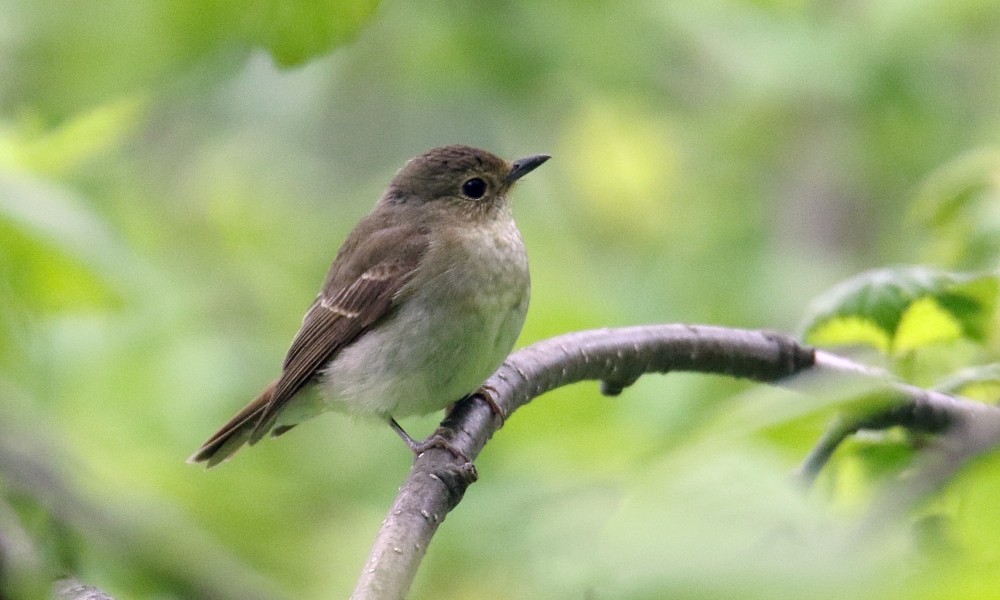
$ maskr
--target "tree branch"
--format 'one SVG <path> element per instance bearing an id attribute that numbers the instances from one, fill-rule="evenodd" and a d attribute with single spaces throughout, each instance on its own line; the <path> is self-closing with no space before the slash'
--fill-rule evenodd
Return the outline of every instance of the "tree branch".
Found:
<path id="1" fill-rule="evenodd" d="M 512 354 L 486 383 L 495 404 L 505 418 L 540 394 L 582 380 L 602 380 L 602 392 L 613 396 L 619 393 L 645 373 L 677 371 L 699 371 L 772 382 L 812 366 L 814 359 L 813 350 L 786 336 L 767 332 L 684 325 L 656 325 L 577 332 L 545 340 Z M 417 458 L 380 530 L 352 597 L 356 600 L 402 599 L 406 595 L 430 541 L 446 514 L 455 507 L 477 475 L 471 463 L 464 464 L 448 451 L 434 447 Z M 504 419 L 496 419 L 488 402 L 474 395 L 471 400 L 457 404 L 435 434 L 446 438 L 453 447 L 473 461 Z"/>
<path id="2" fill-rule="evenodd" d="M 895 381 L 889 373 L 883 370 L 865 366 L 823 351 L 816 351 L 816 371 L 863 378 L 870 384 L 877 384 L 883 400 L 877 407 L 866 407 L 864 414 L 838 417 L 831 425 L 803 462 L 798 471 L 799 476 L 807 486 L 812 483 L 843 441 L 860 430 L 881 430 L 896 426 L 902 426 L 914 431 L 929 433 L 942 433 L 957 428 L 969 431 L 967 423 L 977 419 L 990 420 L 1000 415 L 1000 409 L 982 403 L 955 397 L 939 392 L 920 388 Z"/>
<path id="3" fill-rule="evenodd" d="M 839 420 L 818 443 L 802 466 L 802 475 L 811 481 L 844 439 L 860 429 L 902 425 L 922 431 L 943 433 L 932 451 L 921 456 L 916 475 L 889 489 L 874 503 L 862 529 L 897 516 L 942 485 L 968 461 L 1000 444 L 1000 409 L 893 381 L 888 373 L 801 345 L 792 338 L 775 333 L 688 325 L 655 325 L 579 332 L 545 340 L 512 354 L 484 386 L 490 399 L 477 395 L 457 404 L 436 431 L 461 455 L 474 459 L 507 417 L 537 396 L 558 387 L 585 380 L 601 380 L 603 393 L 615 396 L 646 373 L 689 371 L 721 374 L 802 389 L 801 381 L 788 377 L 804 371 L 833 374 L 837 381 L 861 380 L 890 399 L 865 415 Z M 434 447 L 417 457 L 381 529 L 352 597 L 359 600 L 404 598 L 436 529 L 477 477 L 474 466 L 442 448 Z M 0 471 L 24 488 L 56 503 L 50 509 L 78 524 L 99 523 L 122 540 L 129 537 L 109 525 L 111 518 L 68 490 L 60 478 L 24 452 L 0 442 Z M 101 592 L 72 580 L 59 582 L 59 598 L 102 599 Z M 205 590 L 214 589 L 220 597 L 255 596 L 217 588 L 219 582 L 198 582 Z"/>
<path id="4" fill-rule="evenodd" d="M 59 600 L 114 600 L 113 598 L 97 588 L 83 584 L 74 578 L 66 578 L 57 581 L 55 586 L 56 598 Z"/>
<path id="5" fill-rule="evenodd" d="M 873 510 L 871 519 L 904 509 L 941 485 L 968 459 L 1000 444 L 1000 409 L 894 381 L 887 372 L 807 347 L 789 337 L 775 333 L 690 325 L 656 325 L 577 332 L 543 341 L 512 354 L 484 386 L 491 394 L 490 402 L 476 396 L 457 404 L 436 432 L 472 461 L 507 417 L 542 393 L 583 380 L 600 380 L 604 394 L 616 395 L 644 374 L 689 371 L 721 374 L 802 389 L 801 383 L 787 377 L 805 371 L 834 375 L 838 381 L 860 380 L 884 394 L 880 408 L 854 420 L 839 420 L 824 436 L 806 460 L 800 472 L 810 481 L 827 461 L 841 441 L 859 429 L 899 425 L 930 432 L 950 431 L 960 442 L 943 439 L 945 461 L 930 461 L 924 478 L 898 493 L 892 489 Z M 476 480 L 475 468 L 444 449 L 434 448 L 417 457 L 380 531 L 352 596 L 356 600 L 403 599 L 433 536 L 446 514 L 458 504 L 468 486 Z M 489 404 L 493 403 L 504 418 L 496 418 Z"/>
<path id="6" fill-rule="evenodd" d="M 952 422 L 944 433 L 931 447 L 919 457 L 914 467 L 908 475 L 887 485 L 880 495 L 876 497 L 866 515 L 857 528 L 856 537 L 868 535 L 885 527 L 907 513 L 907 511 L 932 494 L 938 491 L 961 469 L 975 458 L 996 448 L 1000 443 L 1000 410 L 988 405 L 979 405 L 993 410 L 975 412 L 963 411 L 953 416 Z"/>

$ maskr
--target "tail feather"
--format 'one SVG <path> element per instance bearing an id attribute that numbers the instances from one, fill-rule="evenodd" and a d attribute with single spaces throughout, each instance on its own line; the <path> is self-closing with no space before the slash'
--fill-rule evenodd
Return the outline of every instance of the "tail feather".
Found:
<path id="1" fill-rule="evenodd" d="M 260 420 L 265 413 L 272 400 L 276 381 L 267 386 L 256 399 L 242 409 L 205 442 L 194 455 L 189 458 L 187 462 L 193 464 L 205 462 L 208 469 L 226 460 L 247 443 L 253 444 L 259 439 L 259 435 L 253 438 L 255 432 L 259 431 L 261 424 Z"/>

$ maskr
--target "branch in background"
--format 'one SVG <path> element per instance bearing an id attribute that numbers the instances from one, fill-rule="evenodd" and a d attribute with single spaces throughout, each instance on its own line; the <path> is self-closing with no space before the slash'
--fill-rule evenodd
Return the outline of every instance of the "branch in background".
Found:
<path id="1" fill-rule="evenodd" d="M 0 598 L 17 597 L 45 597 L 50 590 L 53 573 L 48 569 L 41 550 L 29 530 L 25 528 L 18 513 L 4 498 L 0 497 Z"/>
<path id="2" fill-rule="evenodd" d="M 839 417 L 827 430 L 803 462 L 798 471 L 799 476 L 807 486 L 812 484 L 822 468 L 826 465 L 838 446 L 847 438 L 861 430 L 881 430 L 900 425 L 914 432 L 937 433 L 968 430 L 967 422 L 977 419 L 991 419 L 1000 415 L 1000 409 L 979 402 L 958 398 L 939 392 L 924 389 L 894 381 L 886 371 L 858 364 L 827 352 L 816 351 L 815 371 L 863 378 L 871 382 L 881 384 L 878 390 L 883 396 L 880 408 L 868 411 L 863 415 Z"/>
<path id="3" fill-rule="evenodd" d="M 113 598 L 95 587 L 84 585 L 74 578 L 66 578 L 57 581 L 55 586 L 56 600 L 114 600 Z"/>
<path id="4" fill-rule="evenodd" d="M 968 463 L 979 456 L 995 449 L 1000 443 L 1000 410 L 988 405 L 973 403 L 991 410 L 974 412 L 963 409 L 954 415 L 951 423 L 945 433 L 936 440 L 934 444 L 918 458 L 915 465 L 905 477 L 887 486 L 875 500 L 857 529 L 857 536 L 868 535 L 892 523 L 929 496 L 938 491 Z"/>
<path id="5" fill-rule="evenodd" d="M 275 585 L 249 569 L 190 524 L 169 504 L 157 501 L 146 502 L 138 495 L 129 496 L 128 503 L 100 501 L 74 484 L 81 471 L 57 441 L 48 439 L 39 428 L 40 418 L 28 427 L 10 414 L 0 424 L 0 486 L 5 494 L 15 493 L 33 502 L 67 533 L 77 534 L 112 554 L 117 552 L 119 561 L 134 570 L 176 585 L 174 593 L 187 598 L 237 599 L 243 600 L 281 597 Z M 33 573 L 27 568 L 22 570 L 21 577 L 37 588 L 36 581 L 43 576 L 46 596 L 51 592 L 54 577 L 65 576 L 65 565 L 42 565 Z M 92 600 L 107 598 L 100 590 L 83 586 L 76 580 L 68 578 L 77 586 L 69 591 L 62 584 L 57 588 L 60 600 L 86 598 Z M 36 543 L 33 557 L 20 559 L 20 565 L 42 560 Z M 0 542 L 10 538 L 11 527 L 7 527 L 7 536 L 0 530 Z M 75 465 L 79 469 L 71 475 L 64 465 Z M 0 509 L 0 529 L 4 524 L 4 511 Z M 171 551 L 182 546 L 185 552 Z"/>

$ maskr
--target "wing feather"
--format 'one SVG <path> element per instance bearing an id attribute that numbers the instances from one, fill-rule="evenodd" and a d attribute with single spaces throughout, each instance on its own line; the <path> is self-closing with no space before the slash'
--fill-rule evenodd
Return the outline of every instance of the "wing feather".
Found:
<path id="1" fill-rule="evenodd" d="M 301 328 L 286 356 L 283 372 L 277 383 L 271 400 L 261 415 L 250 439 L 251 444 L 256 442 L 270 429 L 278 413 L 293 396 L 312 380 L 340 349 L 349 344 L 367 329 L 389 313 L 396 295 L 412 275 L 416 265 L 406 261 L 393 261 L 379 264 L 364 273 L 332 298 L 321 295 L 308 312 Z"/>
<path id="2" fill-rule="evenodd" d="M 378 227 L 377 222 L 370 217 L 361 222 L 344 244 L 330 269 L 323 289 L 303 319 L 303 323 L 286 354 L 282 374 L 253 402 L 238 413 L 204 444 L 192 458 L 192 462 L 207 462 L 211 467 L 233 453 L 244 443 L 255 443 L 274 427 L 279 412 L 301 389 L 312 382 L 326 365 L 339 351 L 391 313 L 407 283 L 415 273 L 429 245 L 428 229 L 411 224 L 404 224 L 391 227 Z"/>

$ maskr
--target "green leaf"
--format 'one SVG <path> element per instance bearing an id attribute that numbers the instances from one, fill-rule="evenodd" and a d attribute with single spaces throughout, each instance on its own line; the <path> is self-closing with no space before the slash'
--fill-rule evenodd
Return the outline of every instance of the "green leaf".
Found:
<path id="1" fill-rule="evenodd" d="M 861 344 L 871 346 L 884 353 L 889 352 L 891 340 L 886 331 L 873 321 L 860 317 L 844 316 L 846 317 L 829 319 L 817 325 L 810 333 L 808 339 L 809 343 L 824 346 L 847 344 Z"/>
<path id="2" fill-rule="evenodd" d="M 884 353 L 898 355 L 936 344 L 965 339 L 981 342 L 988 333 L 993 317 L 998 289 L 997 277 L 992 274 L 957 274 L 920 266 L 912 266 L 870 271 L 843 282 L 815 300 L 802 329 L 804 339 L 810 343 L 826 345 L 858 345 L 871 346 Z"/>
<path id="3" fill-rule="evenodd" d="M 84 163 L 93 157 L 119 148 L 127 137 L 134 133 L 143 114 L 145 98 L 138 96 L 121 98 L 77 113 L 63 122 L 51 127 L 30 117 L 22 118 L 18 127 L 0 131 L 0 167 L 28 171 L 33 173 L 62 174 Z"/>
<path id="4" fill-rule="evenodd" d="M 17 294 L 35 299 L 30 303 L 36 308 L 57 309 L 94 305 L 114 305 L 128 290 L 147 285 L 149 280 L 148 267 L 120 237 L 111 223 L 93 207 L 88 198 L 72 189 L 24 174 L 0 170 L 0 280 L 7 281 Z"/>
<path id="5" fill-rule="evenodd" d="M 278 64 L 288 67 L 298 65 L 352 39 L 373 15 L 378 5 L 378 0 L 356 0 L 352 1 L 336 0 L 300 0 L 294 1 L 266 0 L 255 4 L 258 18 L 249 30 L 253 41 L 268 49 Z"/>
<path id="6" fill-rule="evenodd" d="M 945 309 L 932 296 L 926 296 L 911 303 L 901 317 L 898 325 L 894 342 L 894 351 L 900 354 L 908 352 L 936 343 L 943 343 L 958 340 L 962 335 L 961 322 Z"/>
<path id="7" fill-rule="evenodd" d="M 960 218 L 961 212 L 976 202 L 983 199 L 983 195 L 997 190 L 1000 185 L 996 178 L 1000 170 L 1000 148 L 985 148 L 966 153 L 956 158 L 935 171 L 925 180 L 918 195 L 913 213 L 922 221 L 933 226 L 945 225 Z"/>
<path id="8" fill-rule="evenodd" d="M 4 63 L 4 102 L 10 106 L 28 106 L 55 123 L 79 112 L 124 96 L 155 94 L 157 90 L 202 77 L 217 82 L 240 70 L 252 50 L 263 46 L 281 66 L 299 65 L 351 40 L 374 15 L 378 0 L 253 0 L 244 3 L 233 0 L 145 0 L 138 2 L 118 0 L 84 3 L 67 0 L 21 1 L 28 8 L 14 11 L 18 18 L 11 26 L 13 31 L 23 32 L 11 40 L 15 43 L 14 60 Z"/>
<path id="9" fill-rule="evenodd" d="M 993 323 L 998 293 L 1000 293 L 1000 283 L 995 273 L 986 274 L 966 275 L 964 281 L 959 280 L 947 287 L 937 299 L 943 307 L 958 318 L 962 324 L 965 335 L 975 341 L 983 341 L 989 334 Z"/>
<path id="10" fill-rule="evenodd" d="M 924 182 L 913 205 L 912 220 L 927 233 L 927 244 L 935 261 L 972 268 L 988 267 L 994 265 L 1000 255 L 1000 148 L 988 147 L 965 153 L 936 170 Z"/>

